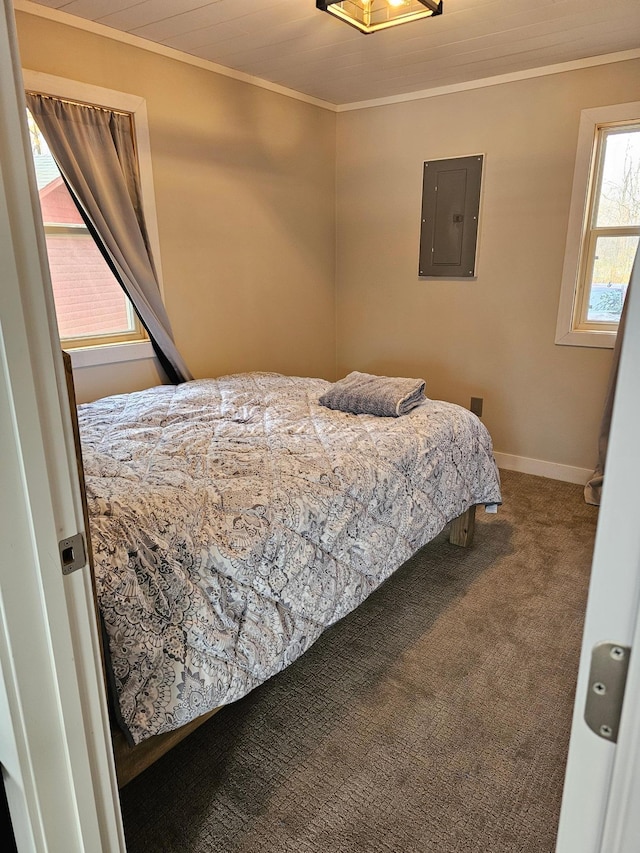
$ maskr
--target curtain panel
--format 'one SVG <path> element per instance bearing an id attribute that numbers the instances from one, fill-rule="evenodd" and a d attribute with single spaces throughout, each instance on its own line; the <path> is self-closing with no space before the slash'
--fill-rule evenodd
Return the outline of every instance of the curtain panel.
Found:
<path id="1" fill-rule="evenodd" d="M 46 141 L 77 206 L 104 257 L 128 296 L 149 336 L 157 356 L 170 381 L 175 384 L 191 379 L 191 375 L 175 344 L 169 319 L 162 298 L 150 248 L 143 212 L 131 116 L 106 109 L 74 103 L 39 94 L 28 93 L 27 104 Z"/>

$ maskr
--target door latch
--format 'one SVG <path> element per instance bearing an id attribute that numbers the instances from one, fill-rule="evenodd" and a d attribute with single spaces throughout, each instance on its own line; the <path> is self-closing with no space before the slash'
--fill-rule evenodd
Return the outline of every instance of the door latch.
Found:
<path id="1" fill-rule="evenodd" d="M 631 650 L 630 647 L 608 642 L 602 642 L 593 647 L 587 696 L 584 715 L 587 725 L 599 736 L 614 743 L 617 742 L 619 726 Z"/>
<path id="2" fill-rule="evenodd" d="M 59 541 L 59 549 L 63 575 L 67 575 L 78 569 L 83 567 L 86 563 L 86 552 L 84 542 L 84 537 L 80 532 L 70 537 Z"/>

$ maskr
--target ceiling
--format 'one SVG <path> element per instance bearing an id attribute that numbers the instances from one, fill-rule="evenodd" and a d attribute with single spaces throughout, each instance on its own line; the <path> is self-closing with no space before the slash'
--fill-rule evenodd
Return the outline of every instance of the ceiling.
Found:
<path id="1" fill-rule="evenodd" d="M 390 97 L 612 53 L 640 48 L 640 0 L 443 0 L 444 14 L 366 36 L 315 7 L 315 0 L 38 0 L 38 4 L 96 22 L 262 79 L 336 105 Z"/>

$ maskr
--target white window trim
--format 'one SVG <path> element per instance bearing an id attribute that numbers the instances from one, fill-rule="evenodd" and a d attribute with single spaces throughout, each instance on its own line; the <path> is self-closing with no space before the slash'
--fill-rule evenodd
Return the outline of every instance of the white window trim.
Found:
<path id="1" fill-rule="evenodd" d="M 149 359 L 155 356 L 153 346 L 149 340 L 107 344 L 92 346 L 69 348 L 68 352 L 71 358 L 73 370 L 102 365 Z"/>
<path id="2" fill-rule="evenodd" d="M 142 198 L 149 241 L 161 294 L 164 299 L 164 292 L 157 218 L 146 102 L 143 97 L 30 70 L 24 68 L 22 72 L 25 88 L 29 91 L 36 91 L 45 95 L 77 101 L 129 113 L 133 116 Z M 155 357 L 151 343 L 146 340 L 69 348 L 73 367 L 87 367 Z"/>
<path id="3" fill-rule="evenodd" d="M 593 150 L 597 125 L 602 123 L 619 122 L 637 119 L 640 115 L 640 102 L 631 102 L 623 104 L 588 109 L 581 112 L 568 227 L 555 340 L 556 344 L 587 347 L 614 348 L 617 330 L 572 330 L 574 304 L 578 283 L 579 267 L 582 237 L 587 208 L 588 196 L 592 168 Z"/>

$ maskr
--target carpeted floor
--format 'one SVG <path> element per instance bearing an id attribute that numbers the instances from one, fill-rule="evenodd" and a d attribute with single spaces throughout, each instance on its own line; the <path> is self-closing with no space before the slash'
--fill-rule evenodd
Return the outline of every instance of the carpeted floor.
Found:
<path id="1" fill-rule="evenodd" d="M 420 552 L 353 613 L 329 630 L 302 659 L 242 700 L 224 709 L 120 793 L 129 853 L 402 853 L 508 853 L 551 853 L 554 849 L 597 510 L 584 504 L 580 486 L 503 471 L 503 506 L 495 517 L 478 511 L 475 545 L 467 551 L 450 545 L 443 534 Z"/>

